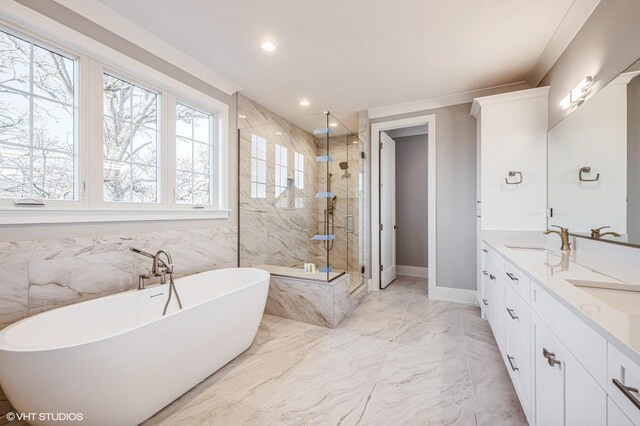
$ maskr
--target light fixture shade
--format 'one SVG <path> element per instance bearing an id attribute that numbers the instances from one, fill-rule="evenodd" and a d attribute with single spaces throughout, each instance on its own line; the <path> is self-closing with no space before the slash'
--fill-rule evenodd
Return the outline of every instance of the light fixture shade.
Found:
<path id="1" fill-rule="evenodd" d="M 563 110 L 565 110 L 569 108 L 572 104 L 571 99 L 571 94 L 569 93 L 562 99 L 559 105 Z"/>

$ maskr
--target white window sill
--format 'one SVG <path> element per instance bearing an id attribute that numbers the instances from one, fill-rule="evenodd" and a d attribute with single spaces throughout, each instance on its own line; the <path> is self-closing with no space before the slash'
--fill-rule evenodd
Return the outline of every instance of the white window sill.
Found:
<path id="1" fill-rule="evenodd" d="M 77 209 L 42 207 L 16 207 L 12 208 L 0 208 L 0 225 L 50 224 L 59 223 L 91 223 L 114 222 L 149 221 L 197 220 L 228 219 L 230 215 L 230 210 L 196 209 L 160 209 L 154 210 L 132 209 Z"/>

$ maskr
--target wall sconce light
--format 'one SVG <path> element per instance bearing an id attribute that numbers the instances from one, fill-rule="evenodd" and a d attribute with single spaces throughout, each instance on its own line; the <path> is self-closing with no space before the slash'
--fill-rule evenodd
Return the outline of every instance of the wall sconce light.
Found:
<path id="1" fill-rule="evenodd" d="M 582 103 L 588 94 L 591 86 L 593 82 L 592 76 L 587 76 L 580 81 L 561 101 L 559 105 L 564 110 L 565 110 L 575 105 Z"/>

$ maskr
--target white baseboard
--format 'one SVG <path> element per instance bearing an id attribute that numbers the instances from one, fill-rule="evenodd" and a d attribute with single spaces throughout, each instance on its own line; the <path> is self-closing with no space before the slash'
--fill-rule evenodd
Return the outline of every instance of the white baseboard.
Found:
<path id="1" fill-rule="evenodd" d="M 397 274 L 414 277 L 428 278 L 428 268 L 424 267 L 420 267 L 408 266 L 397 265 Z"/>
<path id="2" fill-rule="evenodd" d="M 430 293 L 428 298 L 436 300 L 451 302 L 478 306 L 477 295 L 476 290 L 459 289 L 444 287 L 440 287 L 436 286 L 433 293 L 435 294 Z"/>

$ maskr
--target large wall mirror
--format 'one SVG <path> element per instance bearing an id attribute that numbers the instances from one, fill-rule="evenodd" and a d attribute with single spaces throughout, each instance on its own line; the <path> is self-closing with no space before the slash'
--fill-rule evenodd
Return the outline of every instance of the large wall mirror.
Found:
<path id="1" fill-rule="evenodd" d="M 548 206 L 551 211 L 549 225 L 556 225 L 568 228 L 572 234 L 627 244 L 640 245 L 640 60 L 582 104 L 574 107 L 574 111 L 550 130 L 548 136 Z"/>

